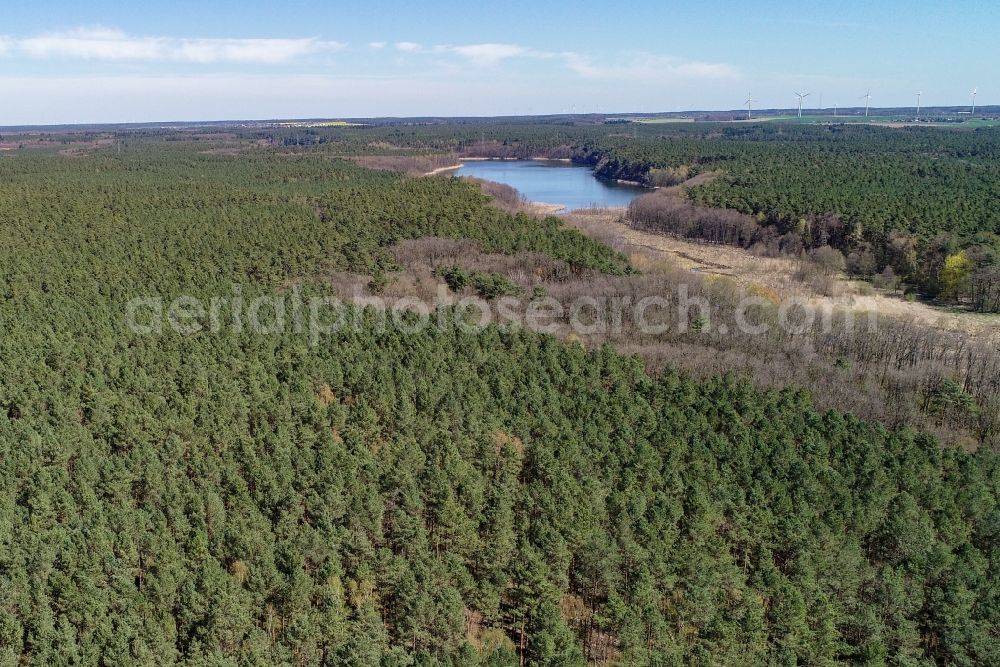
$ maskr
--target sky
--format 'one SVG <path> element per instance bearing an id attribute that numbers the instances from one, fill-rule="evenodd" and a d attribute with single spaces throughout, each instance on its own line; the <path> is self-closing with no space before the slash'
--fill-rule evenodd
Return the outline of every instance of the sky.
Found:
<path id="1" fill-rule="evenodd" d="M 396 116 L 480 116 L 516 114 L 645 112 L 743 108 L 749 91 L 757 108 L 791 108 L 797 103 L 792 91 L 810 92 L 805 107 L 859 106 L 870 87 L 873 107 L 915 105 L 918 90 L 924 106 L 969 104 L 971 89 L 978 88 L 977 105 L 1000 104 L 1000 14 L 992 0 L 906 0 L 815 2 L 634 0 L 630 3 L 499 0 L 492 2 L 437 0 L 394 2 L 210 1 L 0 0 L 0 125 Z"/>

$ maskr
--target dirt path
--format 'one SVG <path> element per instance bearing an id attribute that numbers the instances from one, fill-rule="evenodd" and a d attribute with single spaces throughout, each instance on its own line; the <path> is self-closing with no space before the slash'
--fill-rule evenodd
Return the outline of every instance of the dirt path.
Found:
<path id="1" fill-rule="evenodd" d="M 673 237 L 636 230 L 620 221 L 625 209 L 609 209 L 595 212 L 579 211 L 560 216 L 573 225 L 605 242 L 612 238 L 612 244 L 627 254 L 637 251 L 651 252 L 669 261 L 673 266 L 705 275 L 725 276 L 743 286 L 766 290 L 784 298 L 797 298 L 818 306 L 829 305 L 861 311 L 875 311 L 881 314 L 921 323 L 945 330 L 963 330 L 1000 338 L 1000 316 L 950 311 L 922 302 L 904 300 L 902 296 L 875 289 L 867 282 L 847 279 L 844 275 L 836 277 L 827 293 L 819 293 L 810 285 L 795 278 L 799 262 L 785 258 L 763 258 L 737 247 L 694 242 Z"/>

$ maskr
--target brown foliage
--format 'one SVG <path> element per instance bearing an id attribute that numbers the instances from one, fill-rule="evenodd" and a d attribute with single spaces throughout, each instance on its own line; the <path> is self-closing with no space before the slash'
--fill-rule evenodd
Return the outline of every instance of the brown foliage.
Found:
<path id="1" fill-rule="evenodd" d="M 629 206 L 626 218 L 630 225 L 638 229 L 706 241 L 712 243 L 732 245 L 747 248 L 757 245 L 779 249 L 778 233 L 772 228 L 760 225 L 752 216 L 731 210 L 699 207 L 670 192 L 653 192 L 636 198 Z"/>

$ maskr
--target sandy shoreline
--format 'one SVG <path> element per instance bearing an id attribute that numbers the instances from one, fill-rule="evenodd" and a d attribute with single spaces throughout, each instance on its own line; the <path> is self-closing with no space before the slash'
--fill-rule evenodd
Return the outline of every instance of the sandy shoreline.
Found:
<path id="1" fill-rule="evenodd" d="M 463 165 L 459 164 L 450 166 L 440 167 L 424 173 L 423 176 L 430 176 L 445 172 L 459 169 Z"/>
<path id="2" fill-rule="evenodd" d="M 469 161 L 540 161 L 561 162 L 570 163 L 573 161 L 569 158 L 551 158 L 543 156 L 537 156 L 526 158 L 516 157 L 464 157 L 460 159 L 464 162 Z"/>
<path id="3" fill-rule="evenodd" d="M 633 186 L 638 187 L 649 190 L 654 190 L 659 189 L 659 186 L 648 186 L 639 181 L 630 180 L 624 179 L 610 179 L 615 183 Z"/>
<path id="4" fill-rule="evenodd" d="M 567 212 L 567 207 L 561 204 L 557 204 L 542 202 L 529 201 L 528 204 L 531 207 L 532 211 L 538 214 L 550 215 Z"/>
<path id="5" fill-rule="evenodd" d="M 461 168 L 462 163 L 472 161 L 523 161 L 521 160 L 558 162 L 570 163 L 573 161 L 568 158 L 549 158 L 542 156 L 537 157 L 523 158 L 503 158 L 475 157 L 465 157 L 461 158 L 461 162 L 452 166 L 440 167 L 424 173 L 423 176 L 430 176 Z"/>

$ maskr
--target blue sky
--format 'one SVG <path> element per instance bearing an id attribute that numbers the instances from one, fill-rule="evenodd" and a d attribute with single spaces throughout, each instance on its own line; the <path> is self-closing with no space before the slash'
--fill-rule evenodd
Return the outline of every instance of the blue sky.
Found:
<path id="1" fill-rule="evenodd" d="M 816 2 L 671 1 L 618 3 L 544 2 L 350 2 L 145 2 L 4 0 L 0 13 L 0 124 L 413 115 L 490 115 L 563 112 L 662 111 L 739 108 L 750 89 L 758 107 L 793 107 L 795 89 L 812 91 L 806 106 L 855 106 L 870 86 L 873 106 L 913 105 L 919 89 L 925 105 L 967 104 L 972 87 L 979 87 L 978 104 L 1000 103 L 999 47 L 1000 11 L 986 2 L 909 0 Z"/>

